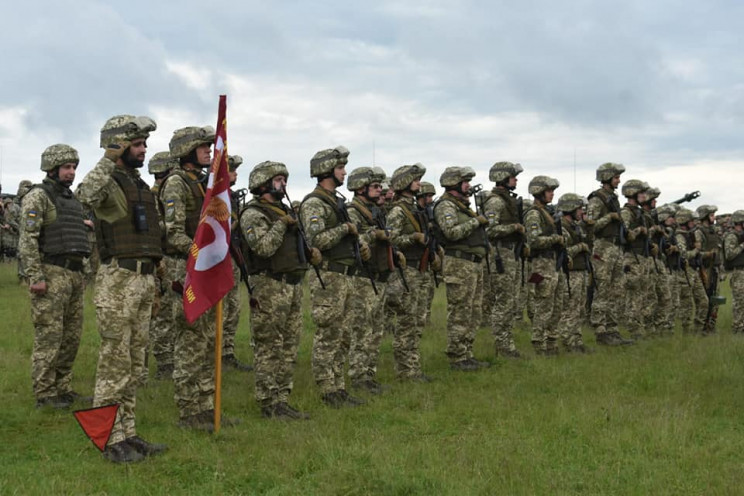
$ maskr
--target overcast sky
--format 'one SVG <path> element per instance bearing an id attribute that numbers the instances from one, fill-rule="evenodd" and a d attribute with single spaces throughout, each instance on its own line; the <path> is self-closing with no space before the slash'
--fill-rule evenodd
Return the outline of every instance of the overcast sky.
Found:
<path id="1" fill-rule="evenodd" d="M 310 191 L 309 160 L 316 151 L 342 144 L 351 150 L 349 169 L 376 164 L 391 174 L 399 165 L 421 162 L 428 168 L 425 179 L 437 185 L 440 173 L 449 165 L 469 165 L 479 172 L 474 181 L 489 185 L 488 169 L 497 160 L 520 162 L 524 168 L 517 191 L 525 196 L 530 178 L 543 173 L 560 179 L 557 195 L 573 191 L 586 195 L 596 187 L 595 168 L 604 161 L 622 162 L 628 170 L 623 179 L 643 179 L 662 190 L 661 201 L 671 201 L 694 189 L 703 196 L 691 205 L 717 203 L 720 212 L 743 208 L 739 188 L 744 160 L 744 1 L 598 1 L 586 0 L 509 2 L 505 1 L 267 1 L 180 2 L 63 0 L 15 2 L 3 1 L 2 12 L 3 75 L 0 96 L 0 142 L 3 192 L 15 192 L 20 179 L 41 180 L 40 156 L 45 147 L 62 141 L 76 147 L 82 156 L 77 181 L 100 159 L 99 129 L 109 117 L 122 113 L 151 116 L 159 124 L 149 141 L 149 155 L 166 149 L 174 129 L 190 125 L 215 125 L 219 94 L 228 94 L 228 151 L 244 158 L 237 186 L 246 186 L 251 166 L 265 160 L 283 161 L 290 169 L 289 190 L 296 199 Z"/>

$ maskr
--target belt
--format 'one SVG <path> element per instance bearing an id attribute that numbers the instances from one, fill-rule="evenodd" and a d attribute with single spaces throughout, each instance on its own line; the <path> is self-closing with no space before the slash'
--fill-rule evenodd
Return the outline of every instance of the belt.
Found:
<path id="1" fill-rule="evenodd" d="M 48 256 L 43 258 L 42 262 L 48 264 L 53 265 L 67 269 L 76 272 L 81 272 L 83 269 L 83 260 L 76 258 L 69 258 L 63 255 L 58 255 L 54 256 Z"/>
<path id="2" fill-rule="evenodd" d="M 304 278 L 304 273 L 289 272 L 291 273 L 280 273 L 264 272 L 261 274 L 278 282 L 283 282 L 290 285 L 295 285 L 301 283 Z"/>
<path id="3" fill-rule="evenodd" d="M 334 262 L 329 261 L 322 264 L 321 268 L 328 271 L 342 274 L 352 276 L 357 272 L 357 266 L 349 266 L 342 264 Z"/>
<path id="4" fill-rule="evenodd" d="M 542 251 L 535 253 L 531 253 L 530 258 L 532 259 L 537 258 L 554 259 L 555 257 L 555 252 L 553 251 Z"/>
<path id="5" fill-rule="evenodd" d="M 142 275 L 150 275 L 154 273 L 156 264 L 153 262 L 143 262 L 136 259 L 118 258 L 112 258 L 104 261 L 101 263 L 107 264 L 111 264 L 112 261 L 116 261 L 119 268 L 122 268 L 136 273 Z"/>
<path id="6" fill-rule="evenodd" d="M 459 250 L 445 250 L 445 255 L 469 261 L 476 263 L 480 263 L 483 259 L 483 257 L 472 253 L 466 252 Z"/>

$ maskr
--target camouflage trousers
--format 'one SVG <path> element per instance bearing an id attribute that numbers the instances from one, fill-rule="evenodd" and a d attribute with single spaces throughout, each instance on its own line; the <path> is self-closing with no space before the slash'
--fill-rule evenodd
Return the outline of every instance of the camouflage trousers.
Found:
<path id="1" fill-rule="evenodd" d="M 178 408 L 181 419 L 214 409 L 215 377 L 215 357 L 216 319 L 214 307 L 206 312 L 192 323 L 187 322 L 182 303 L 176 315 L 176 331 L 174 345 L 174 370 L 173 374 L 174 390 L 174 399 Z M 176 259 L 175 281 L 184 282 L 186 267 L 186 260 Z"/>
<path id="2" fill-rule="evenodd" d="M 434 273 L 431 269 L 428 273 L 429 277 L 425 280 L 426 292 L 426 297 L 424 305 L 424 316 L 425 314 L 424 323 L 425 326 L 431 324 L 431 314 L 433 301 L 435 294 L 437 286 L 436 282 L 441 282 L 441 275 L 437 274 L 437 278 L 435 282 Z"/>
<path id="3" fill-rule="evenodd" d="M 54 397 L 71 391 L 72 367 L 78 351 L 83 327 L 83 301 L 84 289 L 82 273 L 43 263 L 43 270 L 47 287 L 46 294 L 40 295 L 31 293 L 31 315 L 35 330 L 31 371 L 34 394 L 37 400 Z"/>
<path id="4" fill-rule="evenodd" d="M 374 290 L 368 277 L 353 277 L 351 282 L 353 298 L 349 300 L 348 320 L 349 324 L 349 334 L 344 341 L 344 347 L 348 349 L 349 363 L 349 377 L 353 383 L 373 379 L 377 376 L 377 364 L 379 360 L 383 329 L 382 311 L 384 304 L 385 291 L 387 283 L 376 281 L 378 295 Z"/>
<path id="5" fill-rule="evenodd" d="M 227 293 L 223 299 L 223 341 L 222 356 L 235 355 L 235 339 L 238 328 L 241 308 L 240 287 L 243 283 L 240 279 L 240 273 L 234 261 L 232 262 L 233 276 L 235 283 L 233 288 Z"/>
<path id="6" fill-rule="evenodd" d="M 489 324 L 493 332 L 496 353 L 514 351 L 516 350 L 512 330 L 513 325 L 516 314 L 517 300 L 517 290 L 521 282 L 521 270 L 520 263 L 513 258 L 511 251 L 507 251 L 502 254 L 504 273 L 500 274 L 493 263 L 492 266 L 492 274 L 488 277 L 486 286 L 490 286 L 491 310 Z"/>
<path id="7" fill-rule="evenodd" d="M 254 284 L 253 298 L 259 303 L 250 311 L 250 319 L 253 342 L 255 381 L 255 397 L 260 406 L 269 406 L 282 402 L 287 402 L 293 387 L 293 376 L 297 359 L 298 348 L 303 327 L 302 316 L 302 283 L 293 285 L 278 281 L 265 275 L 252 276 Z"/>
<path id="8" fill-rule="evenodd" d="M 443 274 L 446 285 L 447 307 L 447 346 L 446 353 L 451 363 L 456 363 L 473 358 L 473 346 L 478 325 L 480 323 L 481 299 L 483 284 L 483 271 L 481 263 L 476 263 L 447 255 L 445 256 Z"/>
<path id="9" fill-rule="evenodd" d="M 556 271 L 556 262 L 554 258 L 547 258 L 540 257 L 532 259 L 532 274 L 539 274 L 542 278 L 539 283 L 530 283 L 534 288 L 534 316 L 532 324 L 532 343 L 536 350 L 544 350 L 556 345 L 559 338 L 558 325 L 561 315 L 562 292 L 559 285 L 565 285 L 564 275 Z M 534 278 L 531 274 L 530 279 Z"/>
<path id="10" fill-rule="evenodd" d="M 108 445 L 111 445 L 136 435 L 135 420 L 136 390 L 144 369 L 152 307 L 156 285 L 154 275 L 141 275 L 129 270 L 120 268 L 115 259 L 109 264 L 102 264 L 97 272 L 94 298 L 99 333 L 101 338 L 96 375 L 94 395 L 94 407 L 118 403 L 120 406 Z"/>
<path id="11" fill-rule="evenodd" d="M 596 335 L 618 332 L 618 322 L 620 315 L 620 309 L 625 299 L 624 287 L 623 254 L 620 247 L 606 240 L 596 239 L 594 246 L 592 260 L 597 285 L 591 310 L 591 323 Z"/>
<path id="12" fill-rule="evenodd" d="M 682 271 L 677 272 L 677 280 L 680 290 L 680 312 L 681 328 L 684 333 L 688 333 L 692 331 L 701 332 L 705 323 L 705 318 L 707 314 L 708 304 L 708 298 L 697 270 L 688 266 L 685 270 L 687 275 Z"/>
<path id="13" fill-rule="evenodd" d="M 583 345 L 582 328 L 583 319 L 582 316 L 586 303 L 587 293 L 587 287 L 590 282 L 590 276 L 588 271 L 578 270 L 570 271 L 569 283 L 566 283 L 565 275 L 561 275 L 558 289 L 559 297 L 557 304 L 560 311 L 560 317 L 558 325 L 558 333 L 564 344 L 567 348 L 574 348 Z M 568 284 L 570 284 L 570 295 L 569 297 Z"/>
<path id="14" fill-rule="evenodd" d="M 731 270 L 729 279 L 731 289 L 732 309 L 732 332 L 736 334 L 744 333 L 744 269 L 739 269 Z"/>
<path id="15" fill-rule="evenodd" d="M 625 316 L 624 321 L 631 336 L 636 338 L 645 335 L 646 331 L 646 323 L 644 319 L 645 312 L 644 307 L 649 304 L 650 290 L 650 281 L 648 272 L 650 257 L 644 257 L 640 255 L 635 255 L 631 252 L 625 252 L 623 260 L 623 270 L 625 275 L 624 279 L 625 293 L 624 304 Z"/>
<path id="16" fill-rule="evenodd" d="M 346 388 L 345 387 L 344 369 L 348 348 L 343 344 L 350 342 L 350 335 L 351 331 L 348 315 L 351 303 L 350 299 L 356 297 L 353 293 L 353 276 L 346 275 L 321 269 L 320 273 L 326 289 L 323 289 L 314 271 L 310 273 L 311 314 L 316 327 L 312 353 L 312 367 L 314 378 L 322 395 Z"/>
<path id="17" fill-rule="evenodd" d="M 482 269 L 483 271 L 483 280 L 484 280 L 481 305 L 481 320 L 479 323 L 479 327 L 491 327 L 491 316 L 494 305 L 494 301 L 497 297 L 498 293 L 494 293 L 493 286 L 490 279 L 497 273 L 495 267 L 491 267 L 491 274 L 488 273 L 487 267 L 484 262 Z"/>
<path id="18" fill-rule="evenodd" d="M 644 310 L 644 320 L 647 324 L 647 328 L 648 334 L 652 335 L 673 334 L 674 322 L 672 318 L 672 302 L 671 289 L 669 283 L 670 275 L 664 264 L 658 262 L 654 265 L 654 260 L 651 256 L 647 258 L 648 268 L 648 296 Z"/>
<path id="19" fill-rule="evenodd" d="M 680 309 L 680 288 L 678 278 L 679 271 L 673 269 L 671 272 L 667 272 L 667 283 L 670 290 L 671 304 L 668 320 L 671 324 L 672 331 L 675 326 L 676 317 L 679 313 Z"/>
<path id="20" fill-rule="evenodd" d="M 405 277 L 410 291 L 406 291 L 398 271 L 394 272 L 389 279 L 386 290 L 386 298 L 390 307 L 395 315 L 397 323 L 394 328 L 393 337 L 393 352 L 396 377 L 401 379 L 417 377 L 422 374 L 420 343 L 425 323 L 427 298 L 428 298 L 430 276 L 429 272 L 422 273 L 415 267 L 408 266 L 404 269 Z"/>
<path id="21" fill-rule="evenodd" d="M 165 276 L 156 290 L 161 292 L 158 313 L 151 318 L 149 334 L 150 338 L 150 346 L 159 366 L 166 365 L 173 366 L 173 349 L 176 329 L 175 318 L 182 305 L 181 296 L 171 288 L 175 276 L 176 262 L 172 257 L 165 256 L 162 261 L 165 268 Z"/>

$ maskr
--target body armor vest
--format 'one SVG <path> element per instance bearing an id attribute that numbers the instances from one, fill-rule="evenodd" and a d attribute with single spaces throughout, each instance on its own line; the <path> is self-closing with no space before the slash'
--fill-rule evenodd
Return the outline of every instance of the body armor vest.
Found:
<path id="1" fill-rule="evenodd" d="M 426 218 L 420 210 L 415 209 L 411 199 L 406 197 L 402 197 L 392 204 L 399 207 L 403 210 L 404 215 L 408 222 L 404 223 L 401 227 L 401 234 L 409 236 L 417 232 L 426 232 Z M 420 262 L 424 255 L 426 246 L 416 243 L 399 249 L 408 260 Z"/>
<path id="2" fill-rule="evenodd" d="M 262 272 L 279 273 L 287 273 L 302 272 L 307 270 L 308 266 L 305 256 L 306 247 L 299 233 L 298 225 L 287 226 L 281 245 L 270 258 L 261 257 L 251 251 L 242 234 L 240 248 L 247 263 L 249 275 Z M 249 207 L 259 210 L 272 224 L 291 212 L 283 204 L 279 203 L 271 203 L 261 200 L 251 200 L 241 212 L 240 217 Z"/>
<path id="3" fill-rule="evenodd" d="M 695 244 L 695 240 L 694 231 L 680 229 L 679 232 L 684 237 L 685 243 L 685 247 L 686 251 L 690 251 L 694 250 Z M 696 257 L 688 261 L 691 268 L 699 268 L 699 257 Z"/>
<path id="4" fill-rule="evenodd" d="M 603 187 L 589 194 L 589 199 L 596 197 L 600 199 L 603 205 L 602 212 L 602 217 L 603 217 L 612 212 L 620 212 L 620 207 L 618 197 L 613 193 L 608 193 Z M 620 222 L 613 220 L 602 229 L 598 231 L 595 231 L 595 237 L 605 239 L 614 239 L 619 236 L 620 226 Z"/>
<path id="5" fill-rule="evenodd" d="M 486 240 L 485 230 L 479 227 L 473 230 L 467 238 L 456 240 L 448 240 L 439 226 L 436 227 L 441 236 L 440 242 L 444 246 L 446 250 L 459 250 L 463 252 L 477 255 L 482 257 L 486 256 L 486 250 L 485 246 Z M 462 224 L 475 217 L 476 215 L 469 207 L 447 192 L 435 203 L 434 210 L 443 202 L 448 201 L 457 207 L 457 215 L 456 224 Z M 436 224 L 436 215 L 435 217 L 435 226 Z"/>
<path id="6" fill-rule="evenodd" d="M 533 206 L 528 211 L 534 210 L 538 211 L 543 221 L 541 224 L 541 231 L 540 236 L 551 236 L 557 233 L 555 222 L 552 215 L 548 212 L 546 208 L 538 206 Z M 542 254 L 555 252 L 555 247 L 548 247 L 550 248 L 538 249 L 531 249 L 530 258 L 536 258 Z"/>
<path id="7" fill-rule="evenodd" d="M 632 219 L 628 227 L 631 231 L 639 227 L 645 226 L 643 216 L 644 214 L 640 206 L 635 206 L 626 204 L 623 208 L 632 213 Z M 644 250 L 646 242 L 647 236 L 646 234 L 639 234 L 635 239 L 626 246 L 626 250 L 632 251 L 638 255 L 645 255 Z"/>
<path id="8" fill-rule="evenodd" d="M 718 250 L 720 246 L 720 237 L 713 226 L 705 226 L 701 224 L 698 228 L 703 235 L 702 251 Z M 706 269 L 712 267 L 719 262 L 718 256 L 716 259 L 710 258 L 703 260 L 703 265 Z"/>
<path id="9" fill-rule="evenodd" d="M 200 219 L 205 194 L 200 182 L 197 177 L 193 172 L 180 169 L 173 169 L 161 185 L 161 195 L 164 190 L 165 181 L 170 180 L 172 176 L 179 176 L 190 188 L 195 205 L 192 207 L 186 206 L 185 232 L 190 237 L 194 239 Z"/>
<path id="10" fill-rule="evenodd" d="M 666 266 L 672 270 L 678 270 L 681 266 L 681 259 L 682 255 L 678 252 L 670 255 L 666 255 Z M 666 228 L 665 231 L 666 231 L 667 239 L 672 240 L 668 242 L 669 245 L 676 246 L 676 234 L 674 229 L 670 228 Z"/>
<path id="11" fill-rule="evenodd" d="M 384 273 L 392 271 L 392 248 L 389 242 L 377 240 L 370 245 L 371 251 L 371 258 L 367 263 L 374 273 Z M 384 213 L 376 207 L 372 206 L 375 212 L 369 209 L 362 200 L 355 197 L 348 206 L 360 213 L 365 222 L 359 232 L 365 232 L 376 228 L 385 229 Z M 382 220 L 379 216 L 383 216 Z"/>
<path id="12" fill-rule="evenodd" d="M 57 217 L 53 223 L 42 228 L 39 240 L 39 246 L 42 254 L 47 256 L 64 255 L 77 255 L 83 257 L 89 256 L 91 252 L 90 244 L 87 233 L 87 228 L 83 222 L 85 218 L 82 205 L 75 197 L 70 189 L 50 180 L 46 180 L 38 186 L 45 192 L 55 206 Z"/>
<path id="13" fill-rule="evenodd" d="M 347 234 L 337 244 L 330 248 L 322 251 L 323 259 L 328 261 L 342 263 L 351 264 L 355 263 L 354 256 L 354 247 L 355 237 Z M 315 190 L 306 196 L 303 200 L 303 202 L 310 198 L 316 198 L 321 200 L 333 209 L 335 215 L 328 219 L 325 219 L 326 223 L 326 228 L 332 228 L 342 223 L 342 216 L 338 202 L 342 200 L 319 186 Z"/>
<path id="14" fill-rule="evenodd" d="M 739 269 L 744 268 L 744 250 L 732 260 L 726 260 L 723 267 L 727 270 Z M 740 233 L 732 232 L 726 236 L 737 236 L 737 243 L 741 244 L 744 240 L 744 233 Z"/>
<path id="15" fill-rule="evenodd" d="M 586 237 L 581 230 L 577 222 L 569 222 L 561 219 L 563 231 L 569 235 L 570 240 L 567 247 L 573 246 L 586 241 Z M 587 271 L 587 256 L 590 255 L 586 252 L 580 252 L 572 260 L 572 271 Z"/>
<path id="16" fill-rule="evenodd" d="M 515 195 L 506 189 L 497 187 L 493 189 L 493 194 L 499 196 L 507 207 L 501 220 L 501 224 L 509 224 L 522 223 L 522 221 L 519 217 L 517 207 L 517 200 Z M 521 234 L 517 232 L 513 232 L 503 237 L 499 237 L 498 241 L 504 242 L 517 243 L 521 242 L 523 239 Z"/>

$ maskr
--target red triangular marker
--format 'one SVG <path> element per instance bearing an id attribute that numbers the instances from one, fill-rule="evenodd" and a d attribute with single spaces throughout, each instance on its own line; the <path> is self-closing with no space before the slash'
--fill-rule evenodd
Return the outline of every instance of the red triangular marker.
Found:
<path id="1" fill-rule="evenodd" d="M 99 450 L 103 451 L 110 437 L 120 404 L 114 404 L 105 406 L 82 410 L 76 410 L 73 414 L 84 432 Z"/>

